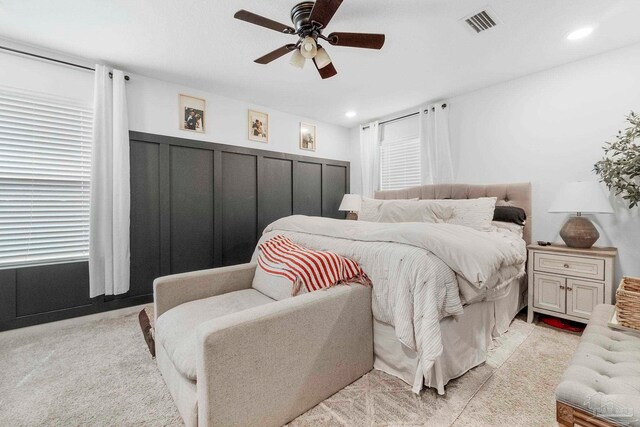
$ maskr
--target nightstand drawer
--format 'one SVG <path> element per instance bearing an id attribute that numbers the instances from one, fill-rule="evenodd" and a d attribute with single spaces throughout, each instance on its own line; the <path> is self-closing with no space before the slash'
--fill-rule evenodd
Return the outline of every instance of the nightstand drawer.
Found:
<path id="1" fill-rule="evenodd" d="M 538 271 L 565 275 L 579 277 L 596 280 L 604 280 L 605 274 L 605 259 L 577 257 L 544 253 L 534 253 L 534 270 Z"/>

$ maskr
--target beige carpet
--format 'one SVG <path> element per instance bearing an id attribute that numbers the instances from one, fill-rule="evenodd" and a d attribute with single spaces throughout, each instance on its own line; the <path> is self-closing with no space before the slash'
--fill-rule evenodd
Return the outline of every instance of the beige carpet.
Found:
<path id="1" fill-rule="evenodd" d="M 57 324 L 0 334 L 0 426 L 81 425 L 107 426 L 118 425 L 178 426 L 182 424 L 178 414 L 142 338 L 135 313 L 115 318 L 81 322 L 74 324 Z M 488 361 L 448 385 L 446 396 L 439 396 L 430 389 L 417 396 L 412 393 L 409 386 L 391 376 L 378 371 L 372 372 L 293 421 L 290 426 L 507 426 L 552 426 L 555 414 L 553 391 L 578 342 L 578 336 L 539 326 L 530 325 L 516 318 L 510 331 L 501 338 L 491 353 Z"/>

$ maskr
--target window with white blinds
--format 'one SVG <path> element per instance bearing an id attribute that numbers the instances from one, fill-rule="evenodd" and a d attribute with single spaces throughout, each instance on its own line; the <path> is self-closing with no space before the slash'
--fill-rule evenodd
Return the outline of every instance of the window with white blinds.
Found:
<path id="1" fill-rule="evenodd" d="M 92 106 L 82 102 L 30 92 L 0 87 L 0 268 L 64 262 L 87 259 L 89 250 L 89 229 L 90 173 L 92 127 Z"/>
<path id="2" fill-rule="evenodd" d="M 380 190 L 386 190 L 401 189 L 421 184 L 421 147 L 419 135 L 419 124 L 417 115 L 409 118 L 384 124 L 381 128 L 380 158 Z"/>

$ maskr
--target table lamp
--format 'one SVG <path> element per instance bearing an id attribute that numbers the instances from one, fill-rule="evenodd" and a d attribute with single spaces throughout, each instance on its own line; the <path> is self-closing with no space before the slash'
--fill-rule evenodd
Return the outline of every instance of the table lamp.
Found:
<path id="1" fill-rule="evenodd" d="M 362 200 L 361 196 L 356 194 L 345 194 L 339 207 L 339 211 L 348 211 L 347 218 L 353 220 L 357 219 L 357 213 L 360 211 Z"/>
<path id="2" fill-rule="evenodd" d="M 599 233 L 593 224 L 588 218 L 581 216 L 584 213 L 591 213 L 610 214 L 614 213 L 611 205 L 608 199 L 597 182 L 585 181 L 565 184 L 561 189 L 548 211 L 550 213 L 577 213 L 569 218 L 562 228 L 560 232 L 561 237 L 568 247 L 577 248 L 590 248 L 599 238 Z"/>

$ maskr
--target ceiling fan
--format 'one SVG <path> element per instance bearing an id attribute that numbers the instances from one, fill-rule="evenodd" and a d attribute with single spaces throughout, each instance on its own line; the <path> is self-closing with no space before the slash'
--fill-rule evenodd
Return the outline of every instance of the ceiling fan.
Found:
<path id="1" fill-rule="evenodd" d="M 290 64 L 302 69 L 307 59 L 311 59 L 316 67 L 322 79 L 333 77 L 337 72 L 326 50 L 319 44 L 319 40 L 323 40 L 332 45 L 339 46 L 373 49 L 381 49 L 385 41 L 385 34 L 378 34 L 339 32 L 334 32 L 326 36 L 321 33 L 327 27 L 343 0 L 316 0 L 315 2 L 309 1 L 301 2 L 292 8 L 291 13 L 292 27 L 244 10 L 239 11 L 233 16 L 237 19 L 277 31 L 286 34 L 297 35 L 298 41 L 294 44 L 287 44 L 255 60 L 258 64 L 267 64 L 289 53 L 293 52 Z"/>

